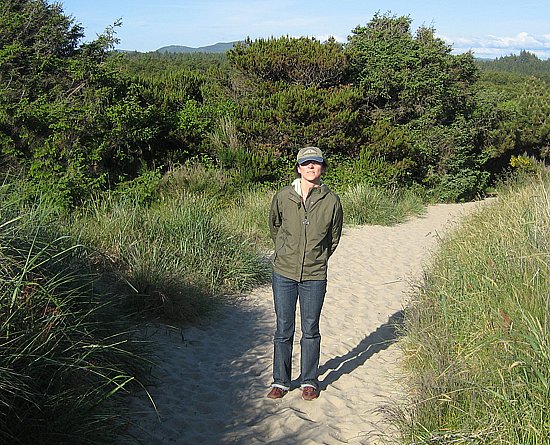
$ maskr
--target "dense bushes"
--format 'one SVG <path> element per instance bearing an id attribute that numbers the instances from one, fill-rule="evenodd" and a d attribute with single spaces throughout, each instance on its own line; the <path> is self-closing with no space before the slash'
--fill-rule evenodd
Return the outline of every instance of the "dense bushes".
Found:
<path id="1" fill-rule="evenodd" d="M 410 27 L 412 19 L 405 17 L 376 16 L 365 26 L 358 26 L 353 30 L 345 50 L 349 56 L 353 80 L 361 89 L 372 113 L 384 113 L 395 123 L 406 123 L 421 117 L 424 124 L 451 124 L 457 115 L 465 114 L 468 110 L 470 97 L 477 73 L 471 53 L 455 56 L 451 55 L 452 48 L 434 36 L 434 30 L 429 28 L 419 28 L 413 36 Z"/>
<path id="2" fill-rule="evenodd" d="M 502 78 L 484 66 L 483 77 L 471 54 L 452 55 L 452 48 L 434 35 L 434 29 L 422 27 L 413 33 L 410 18 L 376 14 L 367 25 L 355 27 L 346 43 L 291 37 L 245 40 L 225 55 L 123 54 L 110 51 L 115 41 L 116 23 L 91 43 L 81 44 L 82 27 L 64 15 L 59 5 L 50 5 L 44 0 L 2 3 L 0 35 L 0 137 L 2 166 L 21 167 L 45 189 L 54 189 L 61 203 L 81 202 L 92 192 L 110 188 L 152 170 L 164 170 L 192 159 L 237 171 L 243 184 L 281 181 L 296 149 L 306 144 L 319 146 L 344 169 L 338 178 L 351 168 L 355 182 L 427 189 L 435 200 L 465 200 L 480 193 L 508 167 L 510 157 L 525 153 L 542 159 L 549 149 L 546 79 Z M 535 60 L 523 52 L 515 62 L 540 67 Z M 498 66 L 514 61 L 500 60 Z"/>
<path id="3" fill-rule="evenodd" d="M 292 38 L 288 37 L 252 40 L 248 39 L 235 45 L 228 53 L 228 60 L 246 77 L 254 83 L 268 82 L 270 84 L 284 83 L 312 87 L 327 88 L 341 85 L 347 74 L 348 61 L 342 45 L 331 38 L 327 42 L 323 43 L 314 38 Z"/>
<path id="4" fill-rule="evenodd" d="M 54 189 L 60 201 L 69 204 L 82 201 L 91 192 L 108 188 L 123 180 L 134 177 L 174 156 L 173 152 L 188 152 L 188 138 L 193 144 L 194 132 L 189 133 L 176 117 L 179 108 L 163 106 L 165 89 L 142 84 L 121 74 L 118 63 L 119 55 L 109 52 L 116 41 L 113 27 L 107 28 L 104 34 L 91 43 L 79 44 L 83 28 L 64 15 L 59 4 L 49 5 L 45 0 L 27 0 L 20 2 L 2 2 L 0 12 L 0 142 L 2 151 L 0 160 L 4 167 L 21 167 L 46 190 Z M 179 96 L 169 99 L 173 102 L 183 95 L 183 102 L 193 99 L 196 89 L 190 75 L 190 82 L 180 82 Z"/>
<path id="5" fill-rule="evenodd" d="M 331 158 L 339 160 L 333 179 L 349 182 L 345 177 L 349 173 L 355 182 L 404 187 L 419 186 L 432 190 L 436 198 L 447 200 L 469 199 L 487 186 L 489 175 L 484 172 L 484 141 L 474 130 L 476 104 L 474 87 L 478 74 L 471 54 L 452 56 L 450 47 L 435 37 L 432 29 L 421 28 L 413 37 L 410 30 L 411 20 L 405 17 L 376 16 L 367 26 L 355 28 L 347 45 L 341 46 L 332 41 L 321 43 L 312 39 L 273 38 L 269 40 L 247 41 L 228 53 L 228 61 L 235 66 L 246 87 L 236 88 L 234 96 L 239 105 L 234 117 L 238 141 L 250 151 L 271 152 L 276 156 L 289 156 L 304 144 L 319 145 Z M 327 83 L 303 74 L 316 71 L 322 79 L 336 78 L 338 82 Z M 301 74 L 297 74 L 285 66 L 292 60 Z M 342 67 L 335 75 L 335 66 Z"/>

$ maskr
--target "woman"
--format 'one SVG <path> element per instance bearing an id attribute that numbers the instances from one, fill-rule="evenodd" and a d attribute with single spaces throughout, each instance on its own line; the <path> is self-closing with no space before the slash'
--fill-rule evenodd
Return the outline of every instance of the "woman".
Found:
<path id="1" fill-rule="evenodd" d="M 322 152 L 318 147 L 305 147 L 298 152 L 296 169 L 299 177 L 289 186 L 282 188 L 273 198 L 269 220 L 271 236 L 275 245 L 272 282 L 276 320 L 276 329 L 274 340 L 273 383 L 267 398 L 276 399 L 284 397 L 290 389 L 292 348 L 295 329 L 296 304 L 299 297 L 301 320 L 301 370 L 300 381 L 303 399 L 309 401 L 316 399 L 319 395 L 318 371 L 320 350 L 319 320 L 327 285 L 327 267 L 330 256 L 334 253 L 341 236 L 343 216 L 340 200 L 320 179 L 326 168 Z"/>

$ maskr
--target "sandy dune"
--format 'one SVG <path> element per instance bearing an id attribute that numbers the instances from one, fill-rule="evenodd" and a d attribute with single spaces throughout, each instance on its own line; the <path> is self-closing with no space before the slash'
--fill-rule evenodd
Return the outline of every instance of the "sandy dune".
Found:
<path id="1" fill-rule="evenodd" d="M 157 406 L 158 416 L 145 394 L 130 398 L 130 406 L 138 412 L 131 420 L 130 432 L 137 442 L 149 445 L 182 444 L 382 444 L 396 436 L 379 409 L 389 401 L 399 399 L 398 367 L 400 351 L 395 341 L 394 323 L 399 321 L 413 282 L 418 279 L 440 237 L 444 235 L 461 216 L 477 207 L 478 203 L 430 206 L 425 216 L 394 227 L 369 226 L 345 229 L 341 244 L 330 262 L 328 290 L 321 322 L 321 397 L 312 403 L 301 400 L 299 389 L 293 389 L 283 400 L 274 401 L 266 398 L 271 380 L 272 338 L 275 324 L 270 287 L 263 287 L 224 306 L 200 325 L 178 329 L 167 326 L 147 326 L 147 338 L 154 342 L 159 364 L 151 370 L 158 384 L 148 388 Z M 299 322 L 294 351 L 294 370 L 299 370 Z"/>

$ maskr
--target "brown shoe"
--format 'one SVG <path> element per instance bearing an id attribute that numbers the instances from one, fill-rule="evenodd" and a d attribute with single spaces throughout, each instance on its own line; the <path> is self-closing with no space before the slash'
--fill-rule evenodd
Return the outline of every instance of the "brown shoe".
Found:
<path id="1" fill-rule="evenodd" d="M 271 399 L 280 399 L 284 397 L 288 392 L 288 391 L 283 389 L 279 387 L 272 387 L 271 391 L 267 394 L 267 397 Z"/>
<path id="2" fill-rule="evenodd" d="M 306 401 L 311 401 L 318 398 L 319 397 L 319 393 L 317 389 L 313 387 L 309 386 L 304 386 L 302 392 L 302 399 Z"/>

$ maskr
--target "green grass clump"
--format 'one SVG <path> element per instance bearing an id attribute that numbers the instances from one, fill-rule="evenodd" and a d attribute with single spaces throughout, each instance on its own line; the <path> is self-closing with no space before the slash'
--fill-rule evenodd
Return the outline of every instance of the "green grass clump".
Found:
<path id="1" fill-rule="evenodd" d="M 132 291 L 128 293 L 129 299 L 139 308 L 173 319 L 192 320 L 207 311 L 213 302 L 212 297 L 245 291 L 267 279 L 268 267 L 260 252 L 238 232 L 221 224 L 217 215 L 220 210 L 217 201 L 206 195 L 181 191 L 150 206 L 141 206 L 129 201 L 105 197 L 88 208 L 86 213 L 75 220 L 73 231 L 86 243 L 92 245 L 111 259 L 117 274 L 125 279 Z"/>
<path id="2" fill-rule="evenodd" d="M 265 250 L 269 250 L 272 246 L 268 225 L 269 211 L 273 196 L 276 192 L 263 188 L 257 189 L 246 189 L 240 192 L 237 198 L 221 212 L 218 213 L 217 218 L 221 224 L 229 230 L 239 233 L 259 248 Z"/>
<path id="3" fill-rule="evenodd" d="M 59 235 L 52 203 L 45 200 L 37 200 L 33 205 L 25 206 L 19 194 L 20 185 L 4 183 L 0 188 L 0 444 L 92 444 L 109 443 L 118 424 L 112 395 L 130 387 L 142 362 L 132 351 L 130 335 L 116 308 L 102 299 L 95 289 L 95 277 L 87 264 L 87 251 L 66 236 Z"/>
<path id="4" fill-rule="evenodd" d="M 410 387 L 411 404 L 400 418 L 406 443 L 469 444 L 550 444 L 550 298 L 550 175 L 546 170 L 524 184 L 503 191 L 497 201 L 471 217 L 452 235 L 445 239 L 411 309 L 407 311 L 404 346 Z"/>
<path id="5" fill-rule="evenodd" d="M 341 199 L 344 212 L 344 216 L 346 224 L 359 225 L 393 225 L 405 221 L 409 216 L 422 214 L 425 210 L 425 206 L 420 196 L 411 191 L 400 191 L 388 190 L 366 184 L 361 183 L 348 187 L 341 195 Z"/>

